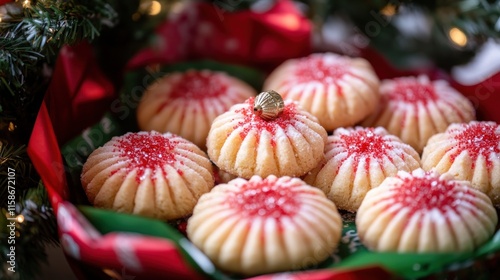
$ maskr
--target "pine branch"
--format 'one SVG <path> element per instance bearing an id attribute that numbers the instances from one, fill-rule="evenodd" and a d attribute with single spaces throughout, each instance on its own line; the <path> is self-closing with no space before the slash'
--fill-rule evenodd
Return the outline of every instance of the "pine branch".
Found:
<path id="1" fill-rule="evenodd" d="M 439 14 L 442 15 L 446 12 L 448 12 L 446 20 L 451 20 L 453 24 L 457 26 L 470 36 L 483 41 L 487 38 L 500 38 L 500 26 L 499 22 L 500 16 L 500 0 L 492 1 L 487 1 L 483 0 L 479 1 L 453 1 L 445 0 L 437 2 Z M 443 20 L 439 20 L 439 23 L 446 24 Z"/>
<path id="2" fill-rule="evenodd" d="M 28 69 L 33 69 L 39 59 L 43 58 L 42 54 L 32 50 L 31 45 L 22 37 L 16 37 L 12 38 L 0 37 L 0 78 L 2 83 L 7 89 L 9 94 L 13 96 L 16 95 L 17 89 L 24 85 L 25 77 L 28 73 Z"/>
<path id="3" fill-rule="evenodd" d="M 53 53 L 53 48 L 58 48 L 65 44 L 72 44 L 83 39 L 93 40 L 98 35 L 103 23 L 110 22 L 116 15 L 110 6 L 102 1 L 95 0 L 96 1 L 38 1 L 32 8 L 28 10 L 28 14 L 18 27 L 25 37 L 27 41 L 31 43 L 34 49 L 42 52 L 46 48 Z"/>
<path id="4" fill-rule="evenodd" d="M 60 47 L 66 44 L 72 44 L 84 39 L 92 40 L 96 38 L 104 25 L 113 25 L 117 15 L 110 5 L 105 0 L 77 0 L 69 1 L 47 0 L 39 0 L 24 8 L 21 13 L 14 13 L 9 15 L 9 20 L 0 22 L 0 90 L 1 94 L 9 93 L 12 97 L 23 92 L 31 92 L 30 88 L 31 84 L 26 82 L 27 77 L 31 75 L 40 75 L 42 62 L 52 62 Z M 6 107 L 7 103 L 3 99 L 0 108 L 0 112 Z"/>
<path id="5" fill-rule="evenodd" d="M 51 244 L 58 244 L 57 237 L 57 228 L 56 221 L 45 190 L 41 182 L 37 187 L 30 189 L 24 196 L 20 197 L 20 201 L 16 205 L 16 213 L 23 218 L 15 223 L 16 238 L 15 239 L 16 272 L 14 273 L 7 271 L 8 265 L 7 261 L 9 260 L 7 255 L 10 251 L 11 244 L 4 242 L 0 245 L 0 260 L 3 264 L 0 268 L 0 279 L 10 279 L 14 280 L 21 279 L 36 279 L 42 264 L 46 262 L 47 256 L 45 249 L 46 245 Z M 11 230 L 7 225 L 9 221 L 5 218 L 10 217 L 4 207 L 0 211 L 0 240 L 7 240 Z"/>
<path id="6" fill-rule="evenodd" d="M 43 184 L 39 181 L 38 186 L 29 189 L 26 194 L 16 206 L 16 212 L 24 216 L 24 220 L 19 229 L 26 234 L 29 233 L 29 237 L 38 239 L 38 241 L 48 244 L 58 245 L 57 226 L 52 207 L 50 203 L 48 195 Z"/>
<path id="7" fill-rule="evenodd" d="M 10 144 L 4 144 L 0 146 L 0 176 L 1 180 L 0 199 L 0 205 L 6 205 L 7 197 L 7 192 L 8 168 L 14 169 L 16 174 L 15 183 L 17 192 L 22 194 L 36 184 L 38 180 L 38 177 L 33 167 L 29 158 L 26 153 L 26 146 L 18 146 Z"/>
<path id="8" fill-rule="evenodd" d="M 385 0 L 363 1 L 366 5 L 360 5 L 360 1 L 344 0 L 334 1 L 315 0 L 314 3 L 329 3 L 329 11 L 325 16 L 333 14 L 340 15 L 354 24 L 360 32 L 364 33 L 369 40 L 371 45 L 398 67 L 415 67 L 417 62 L 427 66 L 431 63 L 444 70 L 449 70 L 453 67 L 468 62 L 479 50 L 483 43 L 490 39 L 500 39 L 500 0 L 463 0 L 459 1 L 447 0 L 432 1 L 428 0 L 417 1 L 411 0 Z M 407 26 L 408 21 L 414 20 L 415 32 L 409 32 Z M 451 36 L 452 29 L 455 34 L 463 37 Z M 460 37 L 460 41 L 455 41 Z"/>
<path id="9" fill-rule="evenodd" d="M 57 244 L 57 225 L 47 193 L 34 169 L 26 152 L 26 147 L 3 143 L 0 147 L 0 175 L 2 179 L 0 210 L 0 239 L 6 241 L 0 244 L 0 259 L 4 264 L 0 269 L 0 279 L 35 279 L 40 269 L 42 263 L 46 261 L 47 256 L 45 252 L 45 244 Z M 13 184 L 7 184 L 8 177 L 14 178 L 15 188 L 15 216 L 22 217 L 15 222 L 15 240 L 16 272 L 7 271 L 9 266 L 5 264 L 10 259 L 7 255 L 11 250 L 12 243 L 7 243 L 7 238 L 11 233 L 12 228 L 6 226 L 13 222 L 6 219 L 13 215 L 7 211 L 8 187 Z M 14 171 L 14 176 L 10 175 L 8 171 Z"/>
<path id="10" fill-rule="evenodd" d="M 468 35 L 472 37 L 488 38 L 500 38 L 500 25 L 499 21 L 500 15 L 500 0 L 478 0 L 474 1 L 466 0 L 457 1 L 453 0 L 424 1 L 402 0 L 392 0 L 388 3 L 393 4 L 397 7 L 404 5 L 419 7 L 423 8 L 433 16 L 437 25 L 447 27 L 451 25 L 459 27 Z"/>

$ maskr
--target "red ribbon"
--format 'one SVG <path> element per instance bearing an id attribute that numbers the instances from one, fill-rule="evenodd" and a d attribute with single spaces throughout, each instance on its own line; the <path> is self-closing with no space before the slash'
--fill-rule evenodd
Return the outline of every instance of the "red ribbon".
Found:
<path id="1" fill-rule="evenodd" d="M 15 2 L 14 0 L 0 0 L 0 6 L 5 4 Z"/>
<path id="2" fill-rule="evenodd" d="M 153 46 L 145 49 L 136 55 L 128 64 L 128 68 L 143 67 L 151 63 L 160 64 L 172 63 L 181 60 L 204 58 L 209 58 L 219 61 L 254 66 L 264 69 L 271 69 L 287 59 L 308 55 L 311 51 L 311 32 L 312 26 L 309 20 L 300 13 L 291 1 L 285 0 L 280 0 L 268 10 L 261 12 L 246 10 L 234 12 L 228 12 L 238 7 L 226 6 L 219 6 L 214 3 L 194 3 L 192 7 L 186 8 L 183 12 L 160 25 L 156 32 L 157 36 Z"/>
<path id="3" fill-rule="evenodd" d="M 63 162 L 59 147 L 45 103 L 43 102 L 37 117 L 27 149 L 27 152 L 45 187 L 51 200 L 55 213 L 59 204 L 64 200 L 68 199 L 68 189 L 66 181 Z"/>
<path id="4" fill-rule="evenodd" d="M 103 114 L 109 109 L 109 105 L 115 96 L 114 87 L 101 71 L 94 55 L 90 44 L 84 42 L 74 46 L 66 46 L 61 49 L 54 70 L 53 76 L 46 95 L 45 100 L 53 125 L 55 133 L 60 144 L 62 144 L 76 136 L 84 129 L 100 120 Z"/>
<path id="5" fill-rule="evenodd" d="M 500 73 L 497 73 L 478 84 L 472 85 L 464 85 L 459 83 L 458 81 L 452 80 L 450 84 L 461 93 L 468 97 L 475 107 L 478 120 L 493 121 L 500 123 Z"/>

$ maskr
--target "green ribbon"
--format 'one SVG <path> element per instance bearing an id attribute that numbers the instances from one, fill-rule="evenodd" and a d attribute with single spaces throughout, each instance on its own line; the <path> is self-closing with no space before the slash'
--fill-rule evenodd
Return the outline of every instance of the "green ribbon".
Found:
<path id="1" fill-rule="evenodd" d="M 485 244 L 473 252 L 467 253 L 432 254 L 384 253 L 369 251 L 360 243 L 356 233 L 354 222 L 344 222 L 343 234 L 336 253 L 319 265 L 308 269 L 354 269 L 377 265 L 386 269 L 399 277 L 407 279 L 414 279 L 444 272 L 454 266 L 460 268 L 469 264 L 473 260 L 477 260 L 500 250 L 500 231 Z M 103 234 L 114 232 L 132 232 L 167 239 L 173 242 L 180 251 L 187 262 L 195 269 L 214 279 L 234 279 L 218 269 L 213 270 L 210 265 L 206 268 L 207 259 L 203 256 L 200 260 L 200 251 L 193 246 L 186 238 L 175 229 L 166 223 L 153 219 L 110 211 L 87 206 L 80 206 L 79 209 L 88 220 Z"/>

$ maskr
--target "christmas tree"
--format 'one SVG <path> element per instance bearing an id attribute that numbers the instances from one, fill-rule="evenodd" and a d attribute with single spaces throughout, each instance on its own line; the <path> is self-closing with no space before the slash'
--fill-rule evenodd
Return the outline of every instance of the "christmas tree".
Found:
<path id="1" fill-rule="evenodd" d="M 2 186 L 0 199 L 2 212 L 0 234 L 3 265 L 9 261 L 10 244 L 6 241 L 11 233 L 7 226 L 11 219 L 15 219 L 16 246 L 20 273 L 9 274 L 7 266 L 1 266 L 0 279 L 11 275 L 24 279 L 32 279 L 45 259 L 44 244 L 57 242 L 57 227 L 48 197 L 26 153 L 26 148 L 38 110 L 51 81 L 55 64 L 60 51 L 63 46 L 87 41 L 97 56 L 100 67 L 116 89 L 124 84 L 121 70 L 138 50 L 151 44 L 150 37 L 155 28 L 179 5 L 183 5 L 186 1 L 146 0 L 123 1 L 85 0 L 20 0 L 16 1 L 0 0 L 0 179 Z M 500 36 L 500 1 L 386 1 L 382 0 L 366 1 L 334 1 L 316 0 L 294 2 L 313 24 L 316 50 L 332 50 L 355 56 L 357 47 L 370 46 L 398 67 L 404 69 L 431 65 L 449 73 L 454 66 L 465 64 L 474 58 L 488 40 L 497 40 Z M 224 14 L 251 9 L 264 9 L 275 1 L 235 0 L 216 0 L 210 2 L 222 18 Z M 9 185 L 11 170 L 15 170 L 15 194 L 12 200 Z M 331 39 L 340 33 L 349 40 L 341 41 Z M 14 203 L 14 208 L 10 207 L 10 200 Z"/>

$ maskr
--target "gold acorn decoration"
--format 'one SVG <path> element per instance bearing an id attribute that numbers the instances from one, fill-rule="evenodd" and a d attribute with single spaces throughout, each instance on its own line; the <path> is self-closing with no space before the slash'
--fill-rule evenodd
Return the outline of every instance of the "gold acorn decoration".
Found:
<path id="1" fill-rule="evenodd" d="M 262 118 L 266 120 L 272 120 L 278 117 L 282 112 L 284 108 L 284 102 L 280 94 L 273 90 L 268 90 L 270 91 L 265 91 L 260 93 L 255 99 L 254 106 L 254 113 Z"/>

